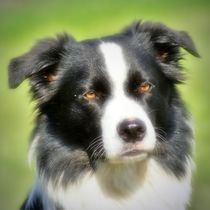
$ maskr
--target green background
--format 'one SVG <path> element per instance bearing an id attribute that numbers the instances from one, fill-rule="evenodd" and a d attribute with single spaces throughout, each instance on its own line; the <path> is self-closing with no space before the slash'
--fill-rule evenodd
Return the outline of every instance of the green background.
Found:
<path id="1" fill-rule="evenodd" d="M 34 168 L 30 169 L 27 162 L 27 158 L 28 142 L 33 125 L 33 119 L 35 115 L 33 109 L 34 105 L 30 98 L 28 91 L 28 83 L 24 82 L 18 89 L 9 91 L 7 81 L 7 69 L 8 63 L 11 58 L 21 54 L 29 49 L 37 39 L 47 36 L 52 36 L 56 33 L 66 31 L 70 33 L 79 40 L 108 34 L 119 31 L 123 27 L 132 21 L 138 19 L 160 21 L 173 28 L 188 31 L 191 35 L 197 46 L 198 50 L 202 57 L 201 59 L 197 59 L 186 53 L 185 60 L 181 62 L 186 68 L 188 79 L 185 85 L 180 86 L 180 90 L 188 106 L 192 113 L 195 123 L 196 148 L 194 158 L 196 162 L 196 170 L 194 174 L 193 185 L 193 193 L 191 205 L 191 210 L 210 210 L 210 113 L 209 109 L 210 105 L 210 70 L 209 72 L 210 60 L 209 52 L 210 44 L 210 1 L 198 0 L 178 0 L 174 1 L 160 0 L 117 0 L 113 1 L 109 0 L 91 0 L 87 1 L 77 0 L 74 1 L 68 0 L 43 1 L 39 0 L 34 1 L 20 0 L 0 0 L 0 210 L 17 210 L 32 185 L 34 177 Z"/>

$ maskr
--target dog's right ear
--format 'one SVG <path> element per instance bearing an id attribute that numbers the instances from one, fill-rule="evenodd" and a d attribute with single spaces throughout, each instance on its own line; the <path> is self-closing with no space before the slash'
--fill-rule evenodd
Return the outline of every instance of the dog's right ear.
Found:
<path id="1" fill-rule="evenodd" d="M 9 66 L 9 84 L 10 88 L 16 88 L 24 80 L 28 78 L 39 76 L 44 81 L 49 83 L 57 79 L 57 75 L 56 68 L 60 61 L 62 55 L 64 51 L 64 47 L 71 39 L 73 42 L 73 39 L 65 34 L 63 35 L 57 36 L 57 38 L 45 39 L 39 41 L 30 51 L 23 55 L 19 57 L 12 59 Z"/>

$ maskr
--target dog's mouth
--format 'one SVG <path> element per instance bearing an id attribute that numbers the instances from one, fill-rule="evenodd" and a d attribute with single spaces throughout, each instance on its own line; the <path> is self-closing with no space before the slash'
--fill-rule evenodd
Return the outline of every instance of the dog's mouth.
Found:
<path id="1" fill-rule="evenodd" d="M 134 149 L 132 150 L 128 150 L 124 151 L 117 156 L 117 157 L 109 159 L 110 162 L 115 163 L 125 163 L 130 162 L 128 163 L 137 162 L 143 161 L 149 158 L 150 154 L 150 152 L 141 150 Z"/>
<path id="2" fill-rule="evenodd" d="M 145 148 L 144 145 L 137 143 L 127 143 L 129 144 L 125 144 L 120 155 L 120 156 L 125 157 L 134 157 L 145 154 L 149 154 L 151 151 Z"/>
<path id="3" fill-rule="evenodd" d="M 149 154 L 149 151 L 147 151 L 136 149 L 128 149 L 130 150 L 123 151 L 120 156 L 122 159 L 123 160 L 137 161 L 146 160 L 144 159 L 148 158 Z"/>
<path id="4" fill-rule="evenodd" d="M 144 148 L 139 148 L 137 145 L 133 144 L 128 144 L 130 145 L 125 145 L 123 149 L 119 155 L 115 158 L 112 159 L 111 162 L 117 162 L 115 163 L 122 162 L 130 162 L 143 161 L 149 158 L 149 157 L 152 152 L 150 150 L 142 149 Z"/>
<path id="5" fill-rule="evenodd" d="M 121 156 L 124 157 L 133 157 L 141 155 L 147 153 L 146 151 L 142 151 L 137 149 L 132 149 L 134 150 L 128 150 L 121 153 Z"/>

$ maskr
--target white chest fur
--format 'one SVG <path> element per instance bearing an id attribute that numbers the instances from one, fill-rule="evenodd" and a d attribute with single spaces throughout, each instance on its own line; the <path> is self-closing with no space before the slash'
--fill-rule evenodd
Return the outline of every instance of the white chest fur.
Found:
<path id="1" fill-rule="evenodd" d="M 56 201 L 65 210 L 98 210 L 96 209 L 105 210 L 184 210 L 189 200 L 191 189 L 191 171 L 190 164 L 188 164 L 188 171 L 186 176 L 179 180 L 172 175 L 167 174 L 155 160 L 149 160 L 146 166 L 140 166 L 135 164 L 124 167 L 120 166 L 118 169 L 114 169 L 112 165 L 109 167 L 105 166 L 95 175 L 88 175 L 79 183 L 70 186 L 65 189 L 58 187 L 54 188 L 48 183 L 47 191 L 45 195 L 50 200 Z M 46 205 L 47 210 L 54 210 L 54 207 L 48 203 Z"/>

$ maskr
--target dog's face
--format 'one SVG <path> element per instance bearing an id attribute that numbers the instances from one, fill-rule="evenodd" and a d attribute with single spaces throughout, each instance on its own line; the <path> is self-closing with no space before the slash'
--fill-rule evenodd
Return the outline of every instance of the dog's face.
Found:
<path id="1" fill-rule="evenodd" d="M 79 42 L 65 35 L 54 39 L 47 39 L 40 42 L 28 53 L 12 61 L 10 67 L 10 81 L 11 87 L 16 87 L 26 78 L 30 78 L 33 93 L 38 102 L 38 109 L 47 122 L 48 126 L 48 131 L 64 144 L 72 148 L 79 148 L 87 152 L 90 158 L 95 160 L 104 158 L 114 161 L 138 160 L 145 157 L 153 151 L 156 145 L 165 139 L 167 133 L 170 129 L 170 119 L 172 115 L 172 101 L 176 95 L 175 84 L 182 81 L 182 74 L 179 70 L 178 61 L 180 57 L 179 49 L 184 48 L 193 55 L 198 56 L 191 39 L 185 32 L 173 31 L 162 25 L 147 23 L 141 24 L 137 23 L 117 35 Z"/>

